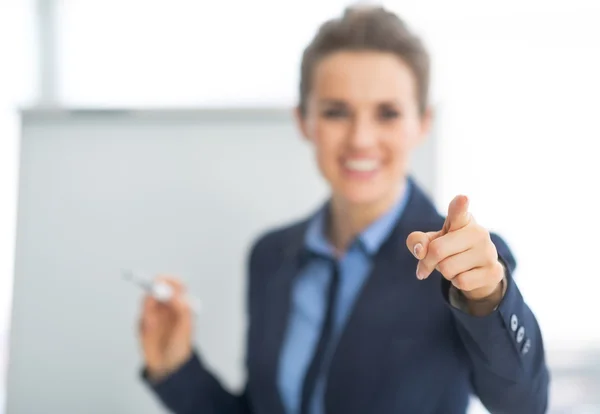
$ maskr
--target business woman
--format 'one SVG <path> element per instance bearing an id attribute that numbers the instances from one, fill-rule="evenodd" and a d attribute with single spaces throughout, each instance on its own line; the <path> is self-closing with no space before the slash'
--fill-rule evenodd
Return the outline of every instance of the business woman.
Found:
<path id="1" fill-rule="evenodd" d="M 459 195 L 450 202 L 446 217 L 440 216 L 426 195 L 408 174 L 409 156 L 427 134 L 432 116 L 428 106 L 429 58 L 425 48 L 397 16 L 381 8 L 349 9 L 341 17 L 324 23 L 304 52 L 301 68 L 300 99 L 297 111 L 298 127 L 314 151 L 317 166 L 330 187 L 332 195 L 316 213 L 297 223 L 267 232 L 253 244 L 249 259 L 248 332 L 246 352 L 247 383 L 242 395 L 231 395 L 207 368 L 192 344 L 192 316 L 185 300 L 184 288 L 174 277 L 164 277 L 178 293 L 166 306 L 146 297 L 140 327 L 145 363 L 143 378 L 166 407 L 178 414 L 392 414 L 465 414 L 470 395 L 475 393 L 492 413 L 535 414 L 547 412 L 549 378 L 540 328 L 514 281 L 515 259 L 504 241 L 478 224 L 469 212 L 467 197 Z"/>

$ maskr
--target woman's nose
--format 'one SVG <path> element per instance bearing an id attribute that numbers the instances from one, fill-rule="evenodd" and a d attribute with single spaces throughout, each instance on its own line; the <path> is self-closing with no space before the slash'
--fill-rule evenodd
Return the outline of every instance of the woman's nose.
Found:
<path id="1" fill-rule="evenodd" d="M 351 146 L 357 149 L 369 148 L 376 143 L 377 135 L 375 126 L 372 121 L 365 117 L 358 117 L 353 120 L 349 134 L 349 142 Z"/>

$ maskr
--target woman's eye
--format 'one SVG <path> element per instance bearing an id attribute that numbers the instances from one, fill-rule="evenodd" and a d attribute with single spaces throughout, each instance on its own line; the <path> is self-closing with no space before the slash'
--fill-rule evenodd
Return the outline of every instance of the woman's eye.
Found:
<path id="1" fill-rule="evenodd" d="M 400 117 L 400 115 L 399 111 L 392 109 L 381 109 L 379 112 L 380 119 L 381 118 L 385 120 L 394 119 Z"/>
<path id="2" fill-rule="evenodd" d="M 332 109 L 328 109 L 323 112 L 323 116 L 326 118 L 334 119 L 336 118 L 340 118 L 344 117 L 348 115 L 348 111 L 342 108 L 330 108 Z"/>

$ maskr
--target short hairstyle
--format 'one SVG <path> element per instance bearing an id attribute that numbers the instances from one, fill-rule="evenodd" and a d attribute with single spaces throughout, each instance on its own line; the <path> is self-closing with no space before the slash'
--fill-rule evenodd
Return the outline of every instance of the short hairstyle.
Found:
<path id="1" fill-rule="evenodd" d="M 305 49 L 302 57 L 300 78 L 299 103 L 299 109 L 302 115 L 306 114 L 307 99 L 312 87 L 315 68 L 322 59 L 333 53 L 341 51 L 372 51 L 389 52 L 399 57 L 412 71 L 416 79 L 417 95 L 416 99 L 421 113 L 425 113 L 428 103 L 428 99 L 430 76 L 430 57 L 421 40 L 411 32 L 403 20 L 393 13 L 382 7 L 365 6 L 361 7 L 355 6 L 346 9 L 341 17 L 329 20 L 322 24 L 313 39 Z"/>

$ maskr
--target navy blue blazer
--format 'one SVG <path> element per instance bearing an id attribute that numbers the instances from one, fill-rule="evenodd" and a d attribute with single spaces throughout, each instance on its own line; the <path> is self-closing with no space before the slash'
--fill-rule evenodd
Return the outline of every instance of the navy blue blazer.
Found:
<path id="1" fill-rule="evenodd" d="M 375 257 L 373 269 L 357 299 L 340 339 L 331 363 L 325 395 L 325 405 L 327 414 L 378 414 L 395 413 L 418 414 L 462 414 L 466 412 L 470 394 L 476 394 L 491 413 L 524 414 L 541 414 L 547 411 L 549 379 L 541 333 L 535 317 L 524 301 L 512 277 L 516 262 L 505 242 L 493 233 L 492 238 L 507 269 L 507 291 L 497 310 L 485 317 L 474 317 L 450 305 L 448 295 L 450 285 L 437 271 L 422 282 L 415 277 L 417 261 L 406 247 L 406 239 L 411 232 L 440 230 L 444 221 L 424 193 L 415 185 L 405 211 Z M 175 373 L 159 383 L 146 381 L 166 407 L 179 414 L 285 414 L 276 383 L 277 366 L 288 318 L 292 280 L 302 266 L 304 255 L 304 236 L 308 220 L 264 234 L 252 247 L 249 262 L 248 330 L 246 354 L 247 384 L 241 395 L 230 394 L 207 368 L 197 353 Z"/>

